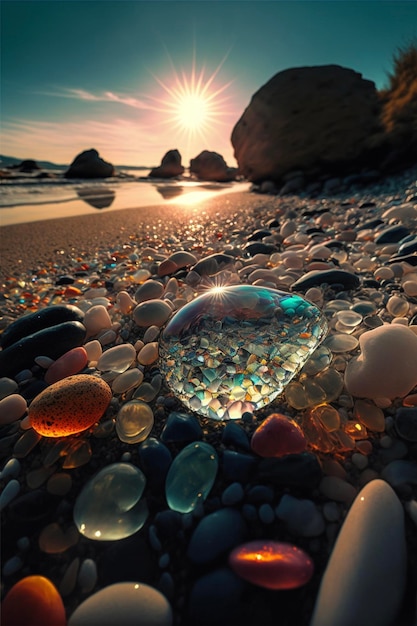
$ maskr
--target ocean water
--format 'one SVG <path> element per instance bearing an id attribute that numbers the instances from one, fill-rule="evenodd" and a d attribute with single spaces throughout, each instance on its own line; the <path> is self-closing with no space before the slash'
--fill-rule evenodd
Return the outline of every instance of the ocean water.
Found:
<path id="1" fill-rule="evenodd" d="M 59 171 L 53 170 L 54 178 L 37 178 L 35 174 L 0 179 L 0 226 L 29 222 L 53 218 L 76 216 L 103 211 L 108 212 L 123 209 L 136 209 L 142 207 L 172 203 L 196 204 L 207 198 L 220 194 L 249 189 L 249 182 L 216 183 L 197 181 L 186 176 L 182 180 L 148 179 L 146 170 L 135 171 L 125 170 L 113 178 L 95 180 L 65 179 Z"/>

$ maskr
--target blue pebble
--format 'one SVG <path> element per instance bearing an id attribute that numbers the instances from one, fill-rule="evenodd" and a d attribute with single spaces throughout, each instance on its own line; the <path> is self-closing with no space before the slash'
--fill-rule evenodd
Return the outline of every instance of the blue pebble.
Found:
<path id="1" fill-rule="evenodd" d="M 139 447 L 139 455 L 143 470 L 148 480 L 155 485 L 163 485 L 170 466 L 172 461 L 172 457 L 170 452 L 166 446 L 157 439 L 153 437 L 148 437 Z"/>
<path id="2" fill-rule="evenodd" d="M 259 508 L 259 517 L 260 521 L 264 524 L 270 524 L 274 521 L 275 517 L 274 511 L 270 504 L 264 503 L 266 504 L 262 504 Z"/>
<path id="3" fill-rule="evenodd" d="M 247 497 L 248 502 L 256 504 L 269 503 L 273 502 L 274 498 L 274 493 L 273 489 L 265 485 L 255 485 L 248 490 Z"/>
<path id="4" fill-rule="evenodd" d="M 245 583 L 239 578 L 228 568 L 220 568 L 208 573 L 197 580 L 191 590 L 188 607 L 189 615 L 192 624 L 221 626 L 240 623 L 243 610 L 242 607 L 242 595 L 245 588 Z"/>
<path id="5" fill-rule="evenodd" d="M 233 548 L 242 543 L 246 536 L 247 532 L 247 527 L 241 515 L 237 510 L 229 508 L 224 508 L 208 515 L 201 520 L 195 529 L 190 540 L 187 551 L 187 556 L 193 563 L 200 564 L 210 563 Z"/>
<path id="6" fill-rule="evenodd" d="M 251 478 L 257 462 L 256 458 L 252 456 L 229 450 L 224 450 L 222 457 L 222 467 L 223 477 L 228 481 L 235 481 L 245 483 Z"/>
<path id="7" fill-rule="evenodd" d="M 257 521 L 258 517 L 257 510 L 255 506 L 251 504 L 244 504 L 242 508 L 242 514 L 245 520 L 249 522 L 250 523 L 254 523 Z"/>
<path id="8" fill-rule="evenodd" d="M 249 438 L 245 430 L 240 426 L 234 422 L 229 422 L 225 427 L 222 434 L 222 442 L 226 445 L 231 445 L 237 448 L 239 448 L 245 451 L 250 451 L 250 443 Z"/>
<path id="9" fill-rule="evenodd" d="M 224 506 L 233 506 L 241 502 L 244 496 L 244 490 L 240 482 L 234 482 L 225 489 L 222 495 L 221 501 Z"/>
<path id="10" fill-rule="evenodd" d="M 161 433 L 161 440 L 164 442 L 190 442 L 202 439 L 203 432 L 200 424 L 197 418 L 191 415 L 177 412 L 171 412 Z"/>

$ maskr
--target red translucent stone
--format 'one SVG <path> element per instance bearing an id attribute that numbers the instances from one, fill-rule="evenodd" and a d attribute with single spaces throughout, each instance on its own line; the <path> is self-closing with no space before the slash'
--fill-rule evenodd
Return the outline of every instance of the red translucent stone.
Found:
<path id="1" fill-rule="evenodd" d="M 314 565 L 307 553 L 292 544 L 267 540 L 257 540 L 239 546 L 233 550 L 229 556 L 229 565 L 238 576 L 257 586 L 275 590 L 297 588 L 304 585 L 311 579 L 314 569 Z"/>
<path id="2" fill-rule="evenodd" d="M 69 376 L 74 375 L 81 371 L 87 364 L 88 358 L 85 348 L 81 346 L 82 347 L 77 347 L 70 350 L 60 357 L 50 366 L 45 375 L 45 382 L 51 384 Z"/>
<path id="3" fill-rule="evenodd" d="M 2 626 L 66 626 L 66 621 L 65 610 L 62 599 L 56 588 L 50 580 L 42 576 L 34 575 L 22 579 L 12 587 L 2 602 L 1 617 L 1 622 Z"/>
<path id="4" fill-rule="evenodd" d="M 298 425 L 288 417 L 278 413 L 274 413 L 264 420 L 256 430 L 253 435 L 251 441 L 252 450 L 257 454 L 263 457 L 280 457 L 289 454 L 294 454 L 302 452 L 306 449 L 306 440 L 302 431 Z"/>

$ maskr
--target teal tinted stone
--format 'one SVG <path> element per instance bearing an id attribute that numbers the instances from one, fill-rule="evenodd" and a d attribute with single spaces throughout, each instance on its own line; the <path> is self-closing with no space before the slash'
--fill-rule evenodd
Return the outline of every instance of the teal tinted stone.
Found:
<path id="1" fill-rule="evenodd" d="M 75 504 L 73 513 L 74 521 L 80 533 L 90 539 L 105 541 L 106 540 L 118 540 L 130 536 L 139 530 L 145 522 L 148 514 L 146 502 L 141 499 L 146 483 L 145 477 L 140 469 L 129 463 L 114 463 L 101 470 L 87 483 L 78 496 Z"/>
<path id="2" fill-rule="evenodd" d="M 197 442 L 188 445 L 179 453 L 172 463 L 168 473 L 165 486 L 167 503 L 172 510 L 182 513 L 189 513 L 196 507 L 198 503 L 204 501 L 209 493 L 214 483 L 218 467 L 218 458 L 215 450 L 211 445 L 204 442 Z"/>
<path id="3" fill-rule="evenodd" d="M 243 413 L 259 409 L 272 402 L 300 370 L 326 335 L 328 323 L 317 307 L 298 295 L 267 288 L 250 285 L 238 285 L 211 289 L 180 309 L 169 322 L 160 337 L 160 368 L 170 388 L 188 408 L 204 416 L 217 420 L 240 419 Z"/>

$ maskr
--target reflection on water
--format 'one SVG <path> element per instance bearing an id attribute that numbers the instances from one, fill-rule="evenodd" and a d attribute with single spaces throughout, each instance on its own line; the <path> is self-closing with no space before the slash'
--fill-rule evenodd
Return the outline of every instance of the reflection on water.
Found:
<path id="1" fill-rule="evenodd" d="M 87 187 L 81 188 L 76 190 L 79 197 L 87 203 L 95 208 L 100 209 L 106 208 L 110 206 L 113 202 L 115 198 L 116 194 L 114 190 L 104 187 L 99 187 Z"/>
<path id="2" fill-rule="evenodd" d="M 184 192 L 184 187 L 177 185 L 159 185 L 155 185 L 156 190 L 160 193 L 165 200 L 168 200 L 180 195 Z"/>

